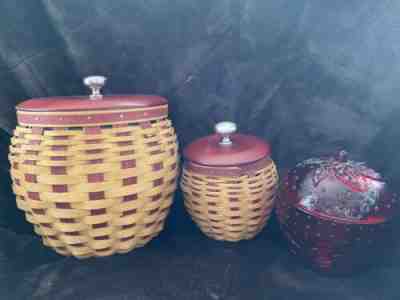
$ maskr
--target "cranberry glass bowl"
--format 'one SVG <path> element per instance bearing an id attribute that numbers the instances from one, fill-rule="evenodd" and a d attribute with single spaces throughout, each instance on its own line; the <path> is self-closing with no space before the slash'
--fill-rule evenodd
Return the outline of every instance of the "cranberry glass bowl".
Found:
<path id="1" fill-rule="evenodd" d="M 392 222 L 394 216 L 398 210 L 398 201 L 395 194 L 391 193 L 381 175 L 362 163 L 348 160 L 346 152 L 341 152 L 337 157 L 309 159 L 299 164 L 287 173 L 282 182 L 280 195 L 276 210 L 281 229 L 289 244 L 289 248 L 292 253 L 302 258 L 305 263 L 320 271 L 335 273 L 347 273 L 364 268 L 381 259 L 383 251 L 391 244 L 393 227 Z"/>

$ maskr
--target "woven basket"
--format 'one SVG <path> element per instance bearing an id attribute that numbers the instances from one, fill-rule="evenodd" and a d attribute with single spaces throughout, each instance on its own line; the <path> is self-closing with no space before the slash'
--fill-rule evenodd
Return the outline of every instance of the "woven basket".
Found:
<path id="1" fill-rule="evenodd" d="M 10 149 L 11 174 L 18 207 L 25 211 L 27 220 L 33 224 L 36 233 L 42 236 L 43 243 L 63 255 L 71 255 L 81 258 L 96 256 L 106 256 L 115 253 L 123 253 L 144 245 L 159 233 L 162 229 L 171 204 L 176 185 L 177 167 L 177 147 L 176 136 L 170 122 L 167 118 L 167 105 L 161 101 L 149 107 L 145 106 L 152 102 L 144 97 L 132 97 L 124 102 L 122 108 L 108 110 L 104 109 L 98 110 L 43 112 L 30 108 L 43 103 L 31 99 L 18 107 L 18 118 L 20 126 L 16 128 Z M 95 100 L 100 105 L 107 106 L 108 100 L 114 101 L 119 98 L 115 95 L 113 99 Z M 67 105 L 77 106 L 77 100 Z M 80 106 L 85 105 L 85 100 L 81 100 Z M 61 106 L 63 100 L 58 100 Z M 133 103 L 134 109 L 128 103 Z"/>
<path id="2" fill-rule="evenodd" d="M 233 147 L 232 151 L 228 148 L 222 148 L 218 143 L 220 138 L 217 134 L 199 140 L 188 147 L 185 151 L 186 160 L 183 169 L 181 184 L 185 199 L 185 206 L 194 221 L 205 235 L 214 239 L 229 241 L 237 241 L 245 239 L 251 239 L 263 229 L 267 222 L 274 204 L 278 181 L 278 174 L 274 163 L 268 156 L 264 148 L 257 153 L 253 151 L 255 162 L 239 163 L 248 158 L 236 156 L 238 165 L 234 166 L 230 165 L 220 166 L 224 163 L 232 164 L 228 159 L 235 158 L 237 148 Z M 246 136 L 233 136 L 233 144 L 247 143 L 252 144 L 257 148 L 257 142 L 264 146 L 262 142 Z M 214 154 L 209 157 L 200 157 L 199 152 L 195 154 L 194 149 L 198 149 L 204 153 L 210 153 L 216 150 Z M 214 162 L 213 166 L 208 165 L 208 162 Z"/>
<path id="3" fill-rule="evenodd" d="M 274 203 L 276 187 L 278 181 L 278 177 L 275 165 L 271 160 L 265 160 L 260 167 L 250 171 L 239 171 L 237 175 L 225 176 L 211 176 L 206 173 L 202 174 L 200 166 L 196 166 L 189 164 L 184 165 L 183 174 L 181 182 L 181 186 L 185 197 L 185 206 L 195 222 L 199 227 L 203 233 L 210 237 L 218 240 L 235 241 L 252 238 L 262 230 L 268 221 Z"/>

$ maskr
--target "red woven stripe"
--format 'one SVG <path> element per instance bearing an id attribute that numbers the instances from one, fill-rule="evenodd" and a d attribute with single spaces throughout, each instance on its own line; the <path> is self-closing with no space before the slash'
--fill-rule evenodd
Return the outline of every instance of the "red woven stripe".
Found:
<path id="1" fill-rule="evenodd" d="M 95 209 L 91 210 L 91 214 L 92 216 L 106 214 L 106 209 L 104 208 L 100 209 Z"/>
<path id="2" fill-rule="evenodd" d="M 68 185 L 53 185 L 52 188 L 53 192 L 56 193 L 64 193 L 68 192 Z"/>
<path id="3" fill-rule="evenodd" d="M 78 231 L 75 231 L 71 232 L 66 232 L 63 234 L 70 236 L 79 236 L 80 234 L 80 232 Z"/>
<path id="4" fill-rule="evenodd" d="M 93 160 L 88 160 L 88 164 L 100 164 L 104 162 L 104 160 L 102 159 L 95 159 Z"/>
<path id="5" fill-rule="evenodd" d="M 75 219 L 73 218 L 60 218 L 60 222 L 65 223 L 70 223 L 68 224 L 75 223 Z"/>
<path id="6" fill-rule="evenodd" d="M 68 140 L 69 138 L 69 136 L 53 136 L 52 138 L 55 140 Z"/>
<path id="7" fill-rule="evenodd" d="M 52 166 L 51 169 L 51 174 L 54 175 L 65 175 L 67 174 L 66 169 L 66 167 L 64 166 Z"/>
<path id="8" fill-rule="evenodd" d="M 127 131 L 125 132 L 120 132 L 116 133 L 116 136 L 120 137 L 123 136 L 130 136 L 133 134 L 131 132 Z"/>
<path id="9" fill-rule="evenodd" d="M 68 148 L 68 146 L 64 145 L 53 145 L 52 147 L 51 145 L 51 150 L 54 151 L 66 151 Z"/>
<path id="10" fill-rule="evenodd" d="M 133 142 L 131 141 L 120 141 L 122 142 L 117 142 L 117 145 L 120 146 L 126 146 L 133 145 Z"/>
<path id="11" fill-rule="evenodd" d="M 137 198 L 137 194 L 132 194 L 134 195 L 128 195 L 123 197 L 123 202 L 127 202 L 137 200 L 138 196 Z"/>
<path id="12" fill-rule="evenodd" d="M 122 215 L 123 216 L 131 215 L 136 213 L 138 211 L 135 209 L 131 209 L 133 210 L 128 210 L 123 212 Z"/>
<path id="13" fill-rule="evenodd" d="M 163 162 L 161 162 L 153 164 L 153 171 L 157 171 L 162 169 L 163 167 Z"/>
<path id="14" fill-rule="evenodd" d="M 25 181 L 32 183 L 37 183 L 37 175 L 33 174 L 25 174 Z"/>
<path id="15" fill-rule="evenodd" d="M 102 142 L 104 140 L 102 139 L 95 139 L 91 140 L 86 140 L 85 143 L 88 144 L 98 144 Z"/>
<path id="16" fill-rule="evenodd" d="M 134 234 L 133 236 L 121 238 L 120 241 L 127 241 L 135 238 Z"/>
<path id="17" fill-rule="evenodd" d="M 55 161 L 66 161 L 67 159 L 67 157 L 65 156 L 54 156 L 50 157 L 50 160 Z"/>
<path id="18" fill-rule="evenodd" d="M 124 160 L 126 161 L 121 161 L 121 167 L 122 169 L 135 168 L 136 166 L 136 161 L 134 160 Z"/>
<path id="19" fill-rule="evenodd" d="M 89 192 L 89 199 L 92 200 L 100 200 L 105 199 L 105 195 L 104 191 L 99 191 L 101 192 Z"/>
<path id="20" fill-rule="evenodd" d="M 120 156 L 128 155 L 132 155 L 136 153 L 135 152 L 134 150 L 128 150 L 126 151 L 122 151 L 120 152 Z"/>
<path id="21" fill-rule="evenodd" d="M 128 185 L 132 185 L 137 183 L 137 177 L 130 177 L 128 178 L 124 178 L 123 180 L 123 184 L 124 186 Z"/>
<path id="22" fill-rule="evenodd" d="M 88 154 L 99 154 L 103 152 L 105 150 L 101 149 L 93 149 L 89 150 L 86 150 L 85 153 Z"/>
<path id="23" fill-rule="evenodd" d="M 71 204 L 69 203 L 56 203 L 56 208 L 65 209 L 69 209 L 71 208 Z"/>
<path id="24" fill-rule="evenodd" d="M 92 227 L 94 229 L 103 228 L 108 226 L 108 222 L 104 222 L 104 223 L 93 224 Z"/>
<path id="25" fill-rule="evenodd" d="M 30 191 L 27 192 L 28 198 L 29 198 L 33 200 L 40 200 L 40 194 L 37 192 L 28 192 Z"/>
<path id="26" fill-rule="evenodd" d="M 88 174 L 88 183 L 103 182 L 104 180 L 104 174 L 102 173 L 94 173 L 92 174 Z"/>
<path id="27" fill-rule="evenodd" d="M 94 237 L 94 240 L 105 240 L 109 239 L 109 235 L 103 235 L 105 236 L 100 236 Z"/>

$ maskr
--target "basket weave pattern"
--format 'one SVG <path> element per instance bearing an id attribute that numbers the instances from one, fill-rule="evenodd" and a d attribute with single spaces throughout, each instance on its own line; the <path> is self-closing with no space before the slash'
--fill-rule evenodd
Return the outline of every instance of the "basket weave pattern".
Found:
<path id="1" fill-rule="evenodd" d="M 212 176 L 195 172 L 184 166 L 181 185 L 185 198 L 185 206 L 192 217 L 194 221 L 205 235 L 218 240 L 235 241 L 252 238 L 262 230 L 268 221 L 274 202 L 278 180 L 278 174 L 274 163 L 270 159 L 268 164 L 260 169 L 242 174 L 239 176 Z"/>
<path id="2" fill-rule="evenodd" d="M 171 204 L 176 185 L 177 163 L 178 158 L 176 136 L 169 120 L 165 118 L 157 120 L 106 126 L 87 127 L 43 128 L 22 126 L 16 127 L 10 148 L 11 175 L 13 182 L 13 189 L 17 197 L 17 206 L 25 211 L 27 220 L 34 225 L 35 232 L 42 236 L 43 243 L 62 255 L 71 255 L 81 258 L 93 256 L 106 256 L 115 253 L 123 253 L 144 245 L 159 233 L 162 229 Z"/>

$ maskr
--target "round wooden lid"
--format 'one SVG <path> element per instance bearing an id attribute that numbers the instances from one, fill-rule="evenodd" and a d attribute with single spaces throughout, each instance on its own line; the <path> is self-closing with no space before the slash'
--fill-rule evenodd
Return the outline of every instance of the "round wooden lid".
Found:
<path id="1" fill-rule="evenodd" d="M 92 100 L 89 96 L 56 97 L 30 99 L 19 104 L 16 108 L 19 111 L 44 112 L 82 111 L 91 110 L 104 110 L 119 109 L 140 108 L 164 105 L 166 105 L 168 101 L 164 98 L 156 95 L 112 95 L 108 96 L 104 96 L 100 99 L 96 100 Z"/>
<path id="2" fill-rule="evenodd" d="M 258 138 L 250 135 L 236 134 L 236 124 L 229 122 L 221 122 L 216 125 L 216 134 L 211 135 L 198 139 L 186 147 L 183 152 L 185 159 L 201 165 L 218 167 L 219 166 L 234 166 L 253 163 L 262 159 L 270 156 L 270 145 Z"/>
<path id="3" fill-rule="evenodd" d="M 109 125 L 122 123 L 152 120 L 166 117 L 168 110 L 167 99 L 156 95 L 117 95 L 103 96 L 100 91 L 106 82 L 106 78 L 101 76 L 92 76 L 84 79 L 84 83 L 92 90 L 92 94 L 87 96 L 38 98 L 28 100 L 21 103 L 16 107 L 18 120 L 19 124 L 28 126 L 51 127 L 61 127 Z"/>

